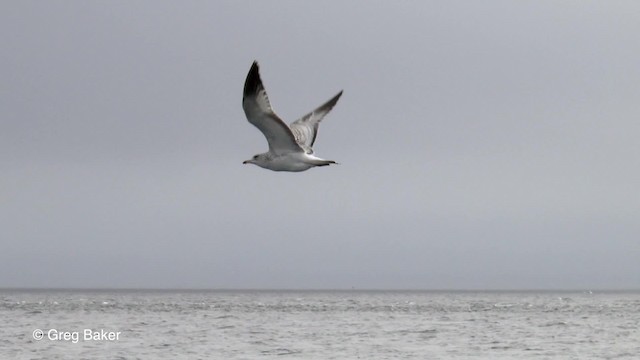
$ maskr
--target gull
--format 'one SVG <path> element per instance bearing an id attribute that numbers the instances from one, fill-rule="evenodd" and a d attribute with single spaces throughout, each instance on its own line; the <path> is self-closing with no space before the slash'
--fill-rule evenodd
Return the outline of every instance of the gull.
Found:
<path id="1" fill-rule="evenodd" d="M 250 159 L 243 162 L 243 164 L 253 164 L 269 170 L 278 171 L 301 172 L 313 167 L 337 164 L 335 161 L 322 159 L 313 155 L 312 147 L 316 139 L 320 122 L 334 106 L 342 94 L 342 91 L 316 109 L 288 125 L 273 111 L 259 74 L 259 67 L 257 61 L 254 61 L 250 69 L 245 82 L 242 105 L 248 121 L 260 130 L 266 138 L 269 146 L 269 151 L 254 156 Z"/>

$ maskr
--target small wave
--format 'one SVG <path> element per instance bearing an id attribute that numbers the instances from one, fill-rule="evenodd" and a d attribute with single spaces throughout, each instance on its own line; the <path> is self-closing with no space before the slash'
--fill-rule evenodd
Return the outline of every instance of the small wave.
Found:
<path id="1" fill-rule="evenodd" d="M 278 348 L 274 349 L 262 351 L 262 354 L 267 355 L 287 355 L 298 354 L 302 352 L 299 350 L 293 350 L 285 348 Z"/>
<path id="2" fill-rule="evenodd" d="M 214 318 L 217 319 L 222 319 L 235 318 L 235 316 L 231 315 L 221 315 Z"/>
<path id="3" fill-rule="evenodd" d="M 545 327 L 562 326 L 568 326 L 568 323 L 564 321 L 554 321 L 552 322 L 547 323 L 541 326 Z"/>

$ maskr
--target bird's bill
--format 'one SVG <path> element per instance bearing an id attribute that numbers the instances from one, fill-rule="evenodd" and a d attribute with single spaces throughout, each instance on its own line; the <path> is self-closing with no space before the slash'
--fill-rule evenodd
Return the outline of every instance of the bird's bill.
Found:
<path id="1" fill-rule="evenodd" d="M 242 164 L 248 164 L 252 162 L 250 160 L 246 160 L 242 162 L 244 163 Z"/>

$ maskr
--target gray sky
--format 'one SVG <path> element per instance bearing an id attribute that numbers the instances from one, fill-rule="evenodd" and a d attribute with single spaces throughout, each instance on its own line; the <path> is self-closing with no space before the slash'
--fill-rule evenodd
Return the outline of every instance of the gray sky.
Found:
<path id="1" fill-rule="evenodd" d="M 0 3 L 0 242 L 0 287 L 369 288 L 640 288 L 640 4 L 636 1 L 402 1 L 301 2 L 219 1 L 4 1 Z M 242 85 L 253 59 L 260 61 L 262 77 L 275 110 L 288 122 L 296 119 L 344 89 L 343 97 L 322 124 L 315 147 L 318 156 L 342 163 L 301 173 L 275 173 L 241 162 L 268 149 L 263 135 L 246 121 L 241 105 Z"/>

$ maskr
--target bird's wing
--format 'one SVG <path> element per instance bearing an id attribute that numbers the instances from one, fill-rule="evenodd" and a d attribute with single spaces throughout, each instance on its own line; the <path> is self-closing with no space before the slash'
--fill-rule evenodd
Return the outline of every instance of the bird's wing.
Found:
<path id="1" fill-rule="evenodd" d="M 297 143 L 293 134 L 289 127 L 276 115 L 271 107 L 266 91 L 260 78 L 258 63 L 254 61 L 245 81 L 243 99 L 242 105 L 248 121 L 259 129 L 265 136 L 268 142 L 270 151 L 276 154 L 280 154 L 292 152 L 302 152 L 303 150 Z"/>
<path id="2" fill-rule="evenodd" d="M 316 109 L 297 120 L 290 125 L 290 128 L 297 142 L 309 152 L 315 141 L 317 134 L 320 121 L 321 121 L 335 105 L 342 94 L 342 90 L 338 94 Z"/>

